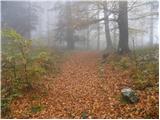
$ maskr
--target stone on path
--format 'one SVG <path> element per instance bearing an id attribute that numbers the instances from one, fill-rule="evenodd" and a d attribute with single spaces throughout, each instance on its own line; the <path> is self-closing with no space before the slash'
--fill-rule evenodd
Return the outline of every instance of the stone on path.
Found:
<path id="1" fill-rule="evenodd" d="M 121 92 L 123 99 L 131 103 L 137 103 L 139 100 L 138 96 L 136 95 L 135 91 L 130 88 L 125 88 L 121 90 Z"/>

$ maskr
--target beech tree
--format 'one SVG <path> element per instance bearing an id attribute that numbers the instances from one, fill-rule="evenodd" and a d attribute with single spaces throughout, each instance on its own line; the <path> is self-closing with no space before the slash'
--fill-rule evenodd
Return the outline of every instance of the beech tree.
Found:
<path id="1" fill-rule="evenodd" d="M 23 1 L 2 1 L 2 28 L 12 28 L 16 30 L 16 31 L 22 35 L 27 38 L 30 38 L 31 36 L 31 30 L 35 29 L 37 21 L 37 19 L 36 10 L 39 9 L 38 6 L 36 6 L 30 3 L 31 2 Z"/>
<path id="2" fill-rule="evenodd" d="M 120 53 L 120 54 L 129 52 L 128 37 L 128 6 L 127 8 L 128 2 L 126 1 L 119 1 L 119 16 L 118 20 L 119 34 L 119 42 L 118 49 L 118 53 Z"/>
<path id="3" fill-rule="evenodd" d="M 72 1 L 67 1 L 69 2 L 66 2 L 65 8 L 66 6 L 65 11 L 66 9 L 66 15 L 65 13 L 66 17 L 66 34 L 67 48 L 70 49 L 74 49 L 74 42 L 73 35 L 74 29 L 73 31 L 72 17 L 71 2 Z"/>
<path id="4" fill-rule="evenodd" d="M 108 51 L 112 51 L 113 48 L 110 34 L 109 20 L 109 15 L 108 6 L 107 2 L 104 2 L 103 8 L 104 6 L 103 10 L 104 8 L 104 19 L 105 29 L 105 33 L 107 48 L 106 46 L 107 50 Z"/>

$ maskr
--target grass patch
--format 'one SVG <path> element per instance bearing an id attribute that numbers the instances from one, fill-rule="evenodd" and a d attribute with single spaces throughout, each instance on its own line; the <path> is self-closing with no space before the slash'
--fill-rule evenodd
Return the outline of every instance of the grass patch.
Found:
<path id="1" fill-rule="evenodd" d="M 37 95 L 32 95 L 31 98 L 32 100 L 36 100 L 41 99 L 41 97 Z"/>
<path id="2" fill-rule="evenodd" d="M 81 115 L 82 119 L 87 119 L 88 117 L 88 113 L 84 111 L 84 113 L 83 111 Z"/>
<path id="3" fill-rule="evenodd" d="M 36 113 L 41 111 L 45 108 L 41 105 L 33 105 L 31 108 L 31 112 L 34 113 Z"/>
<path id="4" fill-rule="evenodd" d="M 159 62 L 158 53 L 159 49 L 158 46 L 154 46 L 152 47 L 138 48 L 134 51 L 131 53 L 127 55 L 123 55 L 123 56 L 116 54 L 112 54 L 107 57 L 106 63 L 112 65 L 114 71 L 115 70 L 128 70 L 129 72 L 130 77 L 132 78 L 135 89 L 142 90 L 146 89 L 145 88 L 157 86 L 156 84 L 158 83 L 159 77 Z"/>

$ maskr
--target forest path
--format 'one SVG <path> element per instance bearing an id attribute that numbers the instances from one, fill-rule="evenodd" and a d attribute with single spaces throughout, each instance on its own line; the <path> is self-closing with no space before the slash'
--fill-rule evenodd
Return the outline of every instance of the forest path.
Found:
<path id="1" fill-rule="evenodd" d="M 49 95 L 43 100 L 43 104 L 44 104 L 48 107 L 38 114 L 35 114 L 34 117 L 43 118 L 80 118 L 88 116 L 92 117 L 96 118 L 96 117 L 100 118 L 104 118 L 106 113 L 106 109 L 109 109 L 108 102 L 109 98 L 106 94 L 100 86 L 102 83 L 98 73 L 99 73 L 98 67 L 99 59 L 101 59 L 101 57 L 98 53 L 92 52 L 75 52 L 64 62 L 61 69 L 62 69 L 61 74 L 60 74 L 50 83 L 49 84 Z"/>
<path id="2" fill-rule="evenodd" d="M 37 93 L 26 94 L 26 96 L 20 99 L 13 102 L 12 106 L 13 110 L 11 110 L 14 118 L 51 118 L 95 118 L 128 118 L 143 118 L 148 109 L 143 106 L 148 104 L 148 107 L 153 107 L 147 103 L 150 103 L 148 98 L 141 100 L 146 96 L 146 92 L 142 92 L 140 97 L 141 101 L 137 104 L 132 105 L 128 104 L 122 104 L 120 100 L 120 96 L 121 94 L 120 90 L 126 86 L 130 86 L 131 82 L 129 76 L 128 71 L 117 71 L 113 69 L 109 63 L 102 67 L 100 63 L 101 57 L 100 53 L 92 52 L 74 52 L 61 64 L 61 72 L 54 78 L 48 77 L 44 80 L 47 90 L 44 92 L 47 94 L 38 94 L 35 98 L 35 94 Z M 103 70 L 102 78 L 100 71 L 102 68 Z M 141 111 L 140 113 L 134 111 L 137 110 Z M 33 113 L 31 110 L 38 111 Z"/>
<path id="3" fill-rule="evenodd" d="M 94 110 L 100 111 L 99 110 L 103 104 L 106 104 L 107 100 L 105 100 L 105 96 L 103 91 L 99 88 L 99 84 L 101 84 L 101 82 L 98 75 L 98 59 L 101 57 L 97 54 L 99 53 L 89 52 L 80 52 L 76 53 L 73 53 L 69 59 L 65 61 L 61 68 L 62 70 L 62 74 L 58 75 L 56 79 L 53 84 L 50 85 L 50 101 L 48 101 L 50 106 L 48 106 L 47 110 L 49 110 L 50 115 L 45 117 L 52 118 L 68 118 L 84 116 L 84 117 L 89 114 L 94 113 L 98 113 Z"/>

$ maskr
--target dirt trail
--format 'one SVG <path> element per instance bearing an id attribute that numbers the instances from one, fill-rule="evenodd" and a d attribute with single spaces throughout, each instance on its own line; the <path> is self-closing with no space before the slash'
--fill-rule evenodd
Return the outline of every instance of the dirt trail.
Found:
<path id="1" fill-rule="evenodd" d="M 50 78 L 49 80 L 45 80 L 47 88 L 48 88 L 46 97 L 42 96 L 39 100 L 32 100 L 31 97 L 24 97 L 12 104 L 12 108 L 14 108 L 12 115 L 16 118 L 86 118 L 84 117 L 91 118 L 141 118 L 144 116 L 139 113 L 133 111 L 140 109 L 143 113 L 146 109 L 140 104 L 147 104 L 147 100 L 145 101 L 140 101 L 138 104 L 132 105 L 121 104 L 119 99 L 120 93 L 121 88 L 125 86 L 129 86 L 130 82 L 129 77 L 122 73 L 120 74 L 112 69 L 110 65 L 106 66 L 104 72 L 104 80 L 101 79 L 99 75 L 99 66 L 98 64 L 101 57 L 98 53 L 92 52 L 76 52 L 71 55 L 62 65 L 61 69 L 61 73 L 55 78 Z M 29 109 L 35 104 L 40 104 L 44 107 L 41 111 L 33 114 L 28 113 Z"/>
<path id="2" fill-rule="evenodd" d="M 63 64 L 62 68 L 62 72 L 63 73 L 58 76 L 50 89 L 50 94 L 52 94 L 52 97 L 50 101 L 48 101 L 50 105 L 48 109 L 50 110 L 50 115 L 45 117 L 52 118 L 70 118 L 74 117 L 75 119 L 76 115 L 78 119 L 80 117 L 84 114 L 90 115 L 90 117 L 92 113 L 97 113 L 102 106 L 104 106 L 106 99 L 105 101 L 105 97 L 104 93 L 99 86 L 101 82 L 98 75 L 98 67 L 97 65 L 99 57 L 97 53 L 87 52 L 80 52 L 82 53 L 76 53 L 74 54 Z"/>

